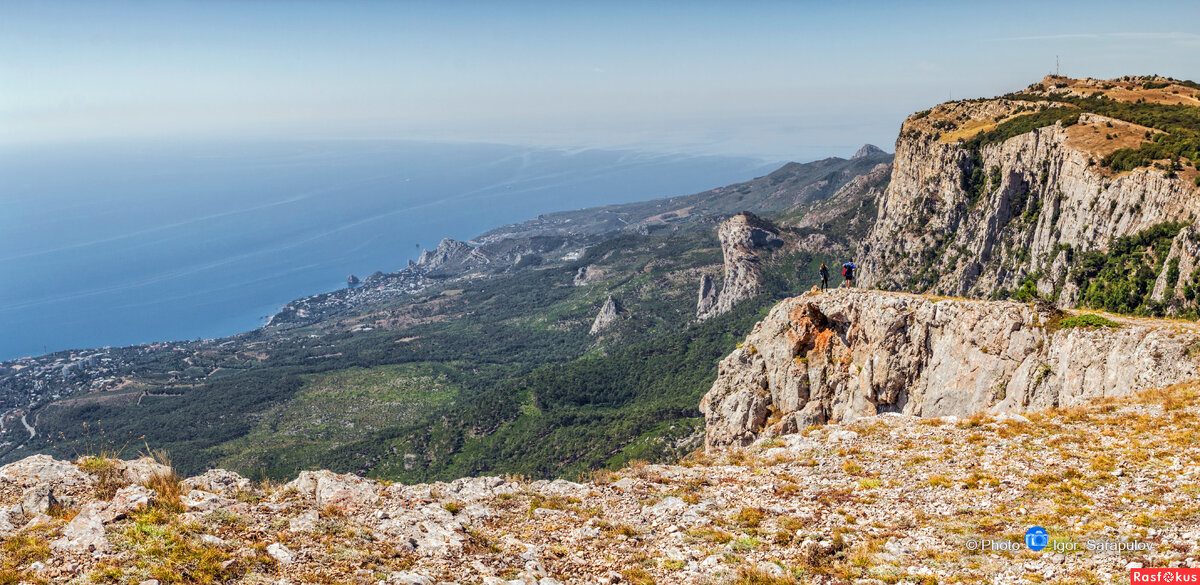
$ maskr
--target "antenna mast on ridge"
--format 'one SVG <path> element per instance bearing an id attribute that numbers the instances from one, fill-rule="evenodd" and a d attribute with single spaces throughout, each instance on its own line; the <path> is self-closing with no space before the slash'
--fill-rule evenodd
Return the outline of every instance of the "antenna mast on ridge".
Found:
<path id="1" fill-rule="evenodd" d="M 1060 70 L 1059 61 L 1059 57 L 1060 56 L 1056 55 L 1056 66 L 1055 75 L 1056 77 L 1060 76 L 1059 72 Z"/>

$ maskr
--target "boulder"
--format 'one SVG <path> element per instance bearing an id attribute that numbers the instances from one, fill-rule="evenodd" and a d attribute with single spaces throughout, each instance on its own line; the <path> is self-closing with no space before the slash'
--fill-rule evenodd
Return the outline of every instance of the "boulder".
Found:
<path id="1" fill-rule="evenodd" d="M 440 505 L 430 504 L 414 510 L 399 510 L 377 526 L 377 537 L 392 543 L 397 549 L 411 551 L 428 556 L 445 556 L 460 552 L 466 541 L 466 536 L 461 525 L 452 514 Z"/>
<path id="2" fill-rule="evenodd" d="M 115 464 L 125 480 L 132 484 L 145 484 L 158 475 L 168 475 L 173 473 L 171 467 L 162 464 L 150 457 L 144 456 L 134 460 L 117 460 Z"/>
<path id="3" fill-rule="evenodd" d="M 377 482 L 350 474 L 336 474 L 326 470 L 301 472 L 296 480 L 288 483 L 284 488 L 293 489 L 305 497 L 315 499 L 318 507 L 323 508 L 332 506 L 351 513 L 363 511 L 377 505 L 381 486 Z"/>
<path id="4" fill-rule="evenodd" d="M 279 563 L 285 565 L 290 564 L 295 560 L 293 551 L 281 543 L 273 543 L 267 547 L 267 553 Z"/>
<path id="5" fill-rule="evenodd" d="M 105 537 L 104 524 L 104 511 L 108 504 L 107 502 L 95 501 L 84 506 L 82 510 L 63 528 L 61 537 L 51 542 L 51 549 L 58 552 L 67 553 L 81 553 L 102 552 L 110 549 L 111 545 Z"/>
<path id="6" fill-rule="evenodd" d="M 20 513 L 27 517 L 32 517 L 38 514 L 48 512 L 50 509 L 60 505 L 54 494 L 52 485 L 48 483 L 41 483 L 26 490 L 23 494 L 20 503 L 18 504 Z"/>
<path id="7" fill-rule="evenodd" d="M 241 492 L 251 491 L 253 486 L 250 480 L 234 472 L 219 468 L 209 470 L 198 476 L 186 479 L 182 483 L 184 488 L 190 490 L 197 489 L 216 494 L 228 498 L 234 498 Z"/>
<path id="8" fill-rule="evenodd" d="M 152 502 L 157 495 L 155 491 L 140 485 L 129 485 L 118 490 L 111 501 L 106 504 L 100 512 L 100 517 L 104 523 L 109 523 L 123 518 L 129 513 Z"/>
<path id="9" fill-rule="evenodd" d="M 319 520 L 319 513 L 315 510 L 308 510 L 289 520 L 289 526 L 288 531 L 296 533 L 314 531 Z"/>

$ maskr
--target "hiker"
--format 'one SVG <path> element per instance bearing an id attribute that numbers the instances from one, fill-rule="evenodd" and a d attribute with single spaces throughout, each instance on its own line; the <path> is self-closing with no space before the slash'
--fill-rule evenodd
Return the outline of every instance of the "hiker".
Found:
<path id="1" fill-rule="evenodd" d="M 828 285 L 828 269 L 825 263 L 821 263 L 819 271 L 821 279 L 821 290 L 823 291 L 827 289 Z"/>
<path id="2" fill-rule="evenodd" d="M 856 265 L 851 262 L 846 262 L 843 266 L 842 274 L 844 278 L 842 285 L 844 287 L 854 287 Z"/>

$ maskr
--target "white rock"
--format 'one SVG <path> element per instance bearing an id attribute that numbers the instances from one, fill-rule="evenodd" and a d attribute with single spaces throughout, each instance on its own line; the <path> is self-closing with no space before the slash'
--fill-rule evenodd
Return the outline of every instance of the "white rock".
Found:
<path id="1" fill-rule="evenodd" d="M 229 498 L 235 498 L 239 492 L 247 492 L 252 490 L 252 484 L 250 480 L 234 472 L 219 468 L 209 470 L 198 476 L 183 480 L 182 484 L 185 489 L 191 490 L 196 489 L 205 491 Z"/>
<path id="2" fill-rule="evenodd" d="M 122 474 L 125 480 L 130 483 L 140 484 L 148 482 L 157 475 L 169 475 L 173 473 L 172 469 L 168 466 L 159 463 L 150 457 L 142 457 L 135 460 L 120 460 L 114 461 L 115 466 Z"/>
<path id="3" fill-rule="evenodd" d="M 302 495 L 314 498 L 319 508 L 334 507 L 353 513 L 367 510 L 378 503 L 381 486 L 377 482 L 349 474 L 336 474 L 326 470 L 319 471 L 302 471 L 294 481 L 287 483 L 285 488 L 294 489 Z"/>
<path id="4" fill-rule="evenodd" d="M 393 573 L 389 576 L 388 583 L 396 583 L 400 585 L 433 585 L 434 580 L 427 576 L 419 573 L 404 571 Z"/>
<path id="5" fill-rule="evenodd" d="M 107 503 L 95 501 L 88 504 L 63 528 L 61 537 L 51 543 L 52 550 L 67 553 L 82 553 L 107 551 L 111 546 L 105 537 L 104 524 L 102 516 Z"/>
<path id="6" fill-rule="evenodd" d="M 294 553 L 287 547 L 280 543 L 273 543 L 267 547 L 267 553 L 278 562 L 285 565 L 293 562 L 294 558 Z"/>
<path id="7" fill-rule="evenodd" d="M 758 566 L 759 571 L 773 578 L 782 579 L 786 574 L 785 570 L 778 565 L 772 562 L 761 562 Z"/>
<path id="8" fill-rule="evenodd" d="M 624 491 L 627 491 L 633 488 L 636 484 L 637 480 L 634 478 L 629 477 L 625 477 L 613 482 L 613 486 Z"/>
<path id="9" fill-rule="evenodd" d="M 157 495 L 155 491 L 140 485 L 131 485 L 120 488 L 111 500 L 104 508 L 101 517 L 106 524 L 123 518 L 130 512 L 138 508 L 148 505 Z"/>
<path id="10" fill-rule="evenodd" d="M 10 484 L 20 488 L 26 488 L 41 484 L 64 487 L 86 485 L 94 480 L 72 463 L 59 461 L 48 455 L 34 455 L 0 467 L 0 485 Z"/>
<path id="11" fill-rule="evenodd" d="M 200 513 L 205 513 L 237 504 L 235 500 L 229 499 L 212 492 L 194 489 L 182 498 L 182 502 L 189 511 Z"/>
<path id="12" fill-rule="evenodd" d="M 826 440 L 827 443 L 849 442 L 859 436 L 857 432 L 849 430 L 836 430 L 831 432 L 830 432 Z"/>
<path id="13" fill-rule="evenodd" d="M 220 538 L 213 535 L 207 534 L 201 534 L 198 539 L 203 543 L 212 546 L 222 546 L 226 545 L 226 541 Z"/>
<path id="14" fill-rule="evenodd" d="M 319 520 L 319 513 L 315 510 L 308 510 L 289 520 L 289 531 L 294 532 L 307 532 L 315 529 Z"/>

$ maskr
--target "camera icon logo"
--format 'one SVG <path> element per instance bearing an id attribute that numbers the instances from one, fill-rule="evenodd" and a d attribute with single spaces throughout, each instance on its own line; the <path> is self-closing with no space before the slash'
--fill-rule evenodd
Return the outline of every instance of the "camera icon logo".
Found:
<path id="1" fill-rule="evenodd" d="M 1049 535 L 1047 530 L 1039 526 L 1035 526 L 1028 529 L 1025 535 L 1025 543 L 1028 549 L 1035 551 L 1039 551 L 1047 547 L 1049 543 Z"/>

